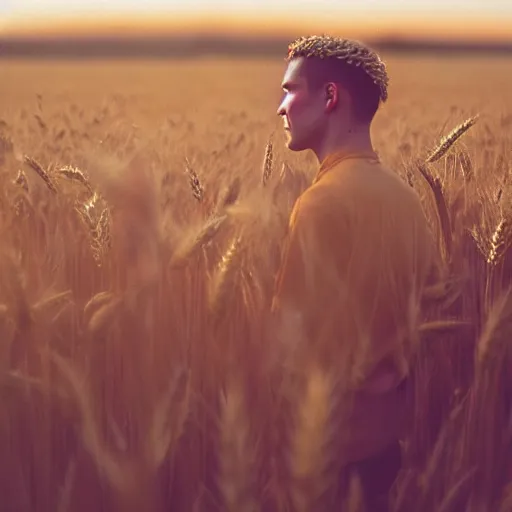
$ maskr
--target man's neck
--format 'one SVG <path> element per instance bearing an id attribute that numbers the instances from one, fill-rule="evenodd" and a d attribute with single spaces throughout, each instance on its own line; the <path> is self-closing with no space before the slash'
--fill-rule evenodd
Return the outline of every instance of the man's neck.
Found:
<path id="1" fill-rule="evenodd" d="M 369 154 L 374 153 L 369 127 L 368 126 L 354 128 L 345 134 L 333 133 L 331 137 L 326 138 L 321 148 L 315 151 L 315 153 L 320 165 L 328 156 L 336 154 L 342 155 L 357 154 Z"/>

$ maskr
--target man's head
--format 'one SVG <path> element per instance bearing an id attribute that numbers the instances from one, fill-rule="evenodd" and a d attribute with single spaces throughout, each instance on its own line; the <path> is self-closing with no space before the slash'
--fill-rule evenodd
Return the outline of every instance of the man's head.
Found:
<path id="1" fill-rule="evenodd" d="M 278 109 L 278 115 L 282 115 L 289 138 L 288 146 L 290 150 L 299 151 L 315 148 L 322 144 L 322 140 L 334 129 L 340 133 L 347 133 L 362 126 L 369 126 L 381 102 L 386 102 L 387 95 L 388 78 L 385 65 L 375 52 L 358 42 L 326 36 L 300 37 L 289 45 L 287 59 L 288 64 L 282 84 L 285 94 L 282 102 Z"/>

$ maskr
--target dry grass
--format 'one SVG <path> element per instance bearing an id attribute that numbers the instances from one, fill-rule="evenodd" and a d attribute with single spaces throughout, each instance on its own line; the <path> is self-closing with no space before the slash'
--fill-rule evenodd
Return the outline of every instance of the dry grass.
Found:
<path id="1" fill-rule="evenodd" d="M 267 323 L 270 296 L 290 209 L 315 172 L 315 163 L 308 154 L 292 154 L 284 150 L 276 115 L 283 63 L 209 61 L 145 63 L 2 63 L 0 136 L 0 501 L 5 511 L 249 511 L 328 510 L 336 493 L 352 512 L 362 509 L 357 478 L 340 494 L 335 454 L 337 419 L 332 411 L 340 387 L 339 376 L 319 370 L 311 356 L 311 372 L 291 367 L 268 336 Z M 396 485 L 394 512 L 511 510 L 512 355 L 510 195 L 512 104 L 512 75 L 503 72 L 511 63 L 498 60 L 411 60 L 400 58 L 390 60 L 390 101 L 375 123 L 374 135 L 379 154 L 420 194 L 449 269 L 449 279 L 425 293 L 429 314 L 418 332 L 420 342 L 409 389 L 412 416 L 404 446 L 404 469 Z M 437 145 L 452 129 L 479 114 L 474 126 L 464 125 Z"/>

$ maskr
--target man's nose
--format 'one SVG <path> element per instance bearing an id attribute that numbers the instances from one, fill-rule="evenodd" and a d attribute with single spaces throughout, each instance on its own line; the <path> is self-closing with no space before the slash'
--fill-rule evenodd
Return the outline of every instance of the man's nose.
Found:
<path id="1" fill-rule="evenodd" d="M 285 115 L 284 100 L 282 100 L 282 101 L 278 107 L 277 111 L 277 115 L 279 116 L 283 116 Z"/>

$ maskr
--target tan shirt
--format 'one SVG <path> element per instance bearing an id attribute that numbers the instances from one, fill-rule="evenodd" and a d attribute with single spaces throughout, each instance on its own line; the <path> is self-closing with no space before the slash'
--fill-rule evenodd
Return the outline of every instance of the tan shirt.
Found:
<path id="1" fill-rule="evenodd" d="M 323 162 L 313 183 L 299 198 L 293 209 L 281 267 L 277 279 L 273 307 L 274 313 L 281 313 L 282 324 L 288 324 L 289 343 L 302 349 L 304 363 L 318 358 L 325 367 L 336 368 L 353 394 L 352 433 L 346 449 L 347 458 L 355 461 L 384 447 L 396 437 L 402 404 L 394 390 L 407 374 L 411 345 L 409 331 L 414 324 L 422 290 L 437 265 L 437 251 L 419 200 L 415 192 L 395 174 L 382 166 L 376 154 L 334 154 Z"/>

